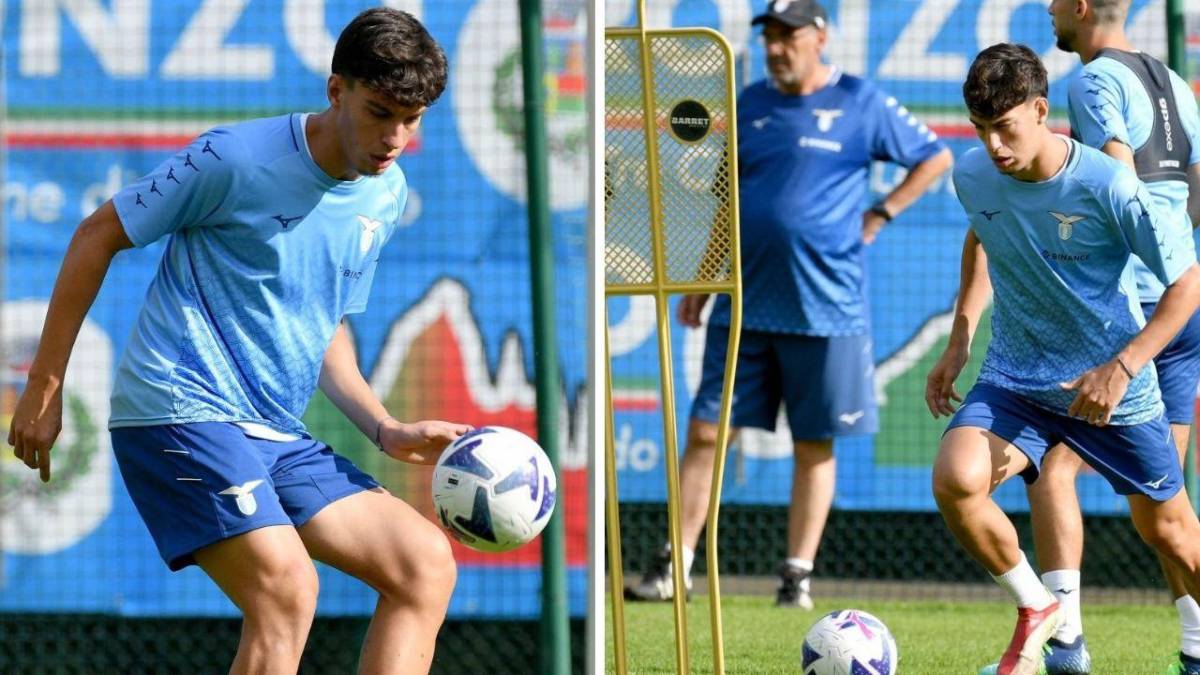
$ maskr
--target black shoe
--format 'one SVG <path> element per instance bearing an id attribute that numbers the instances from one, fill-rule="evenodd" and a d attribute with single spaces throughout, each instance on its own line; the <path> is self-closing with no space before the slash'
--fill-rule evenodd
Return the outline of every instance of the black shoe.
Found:
<path id="1" fill-rule="evenodd" d="M 626 587 L 624 591 L 625 600 L 636 601 L 668 601 L 673 599 L 674 591 L 672 576 L 671 552 L 665 548 L 659 550 L 652 559 L 646 572 L 638 584 Z M 684 578 L 687 592 L 685 599 L 690 598 L 691 578 Z"/>
<path id="2" fill-rule="evenodd" d="M 801 584 L 811 577 L 811 571 L 797 568 L 785 562 L 780 565 L 778 572 L 780 579 L 780 586 L 777 591 L 775 605 L 779 607 L 799 608 L 805 610 L 812 610 L 813 602 L 809 593 Z"/>

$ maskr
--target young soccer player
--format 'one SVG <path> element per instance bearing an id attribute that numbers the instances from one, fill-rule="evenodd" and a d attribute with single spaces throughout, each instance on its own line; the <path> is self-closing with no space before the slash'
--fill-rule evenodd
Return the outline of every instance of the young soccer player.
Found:
<path id="1" fill-rule="evenodd" d="M 1200 217 L 1200 116 L 1187 83 L 1149 55 L 1135 51 L 1124 31 L 1130 0 L 1053 0 L 1049 6 L 1058 47 L 1079 55 L 1084 67 L 1071 77 L 1068 91 L 1069 113 L 1073 134 L 1082 142 L 1124 162 L 1144 182 L 1153 201 L 1164 210 L 1164 227 L 1179 229 L 1180 236 L 1188 236 Z M 1063 623 L 1050 641 L 1046 661 L 1047 675 L 1079 675 L 1089 673 L 1091 660 L 1083 634 L 1080 606 L 1080 571 L 1083 549 L 1083 523 L 1074 484 L 1083 460 L 1060 444 L 1045 456 L 1040 479 L 1028 487 L 1037 556 L 1043 580 L 1063 605 Z M 1154 360 L 1166 414 L 1181 463 L 1186 455 L 1200 372 L 1200 314 L 1194 316 Z M 1181 658 L 1174 658 L 1173 671 L 1200 675 L 1200 606 L 1187 593 L 1180 573 L 1164 560 L 1163 569 L 1181 622 Z M 1164 289 L 1160 281 L 1137 258 L 1133 258 L 1138 296 L 1145 316 L 1152 316 Z"/>
<path id="2" fill-rule="evenodd" d="M 1030 675 L 1040 668 L 1042 647 L 1061 622 L 1061 608 L 1022 555 L 1012 523 L 991 498 L 993 489 L 1016 474 L 1035 481 L 1045 452 L 1063 442 L 1106 477 L 1116 492 L 1127 496 L 1134 525 L 1143 539 L 1182 570 L 1188 590 L 1200 590 L 1200 526 L 1182 488 L 1182 474 L 1150 361 L 1200 307 L 1200 273 L 1191 239 L 1168 227 L 1143 184 L 1121 162 L 1048 130 L 1047 74 L 1037 55 L 1025 46 L 1000 43 L 979 53 L 963 87 L 967 110 L 984 146 L 963 155 L 954 173 L 955 187 L 971 224 L 964 247 L 961 285 L 950 343 L 929 377 L 926 396 L 931 413 L 953 414 L 932 472 L 935 498 L 949 528 L 963 546 L 1016 600 L 1019 615 L 1013 637 L 998 666 L 1000 675 Z M 986 274 L 995 290 L 993 336 L 977 383 L 956 413 L 950 399 L 960 400 L 952 384 L 965 363 L 987 288 Z M 1135 253 L 1167 288 L 1148 323 L 1137 305 L 1133 275 L 1123 273 Z"/>
<path id="3" fill-rule="evenodd" d="M 50 480 L 52 446 L 61 428 L 63 375 L 78 330 L 116 252 L 169 236 L 166 251 L 117 372 L 112 401 L 111 442 L 127 488 L 169 568 L 198 564 L 245 615 L 241 640 L 231 673 L 296 673 L 314 614 L 318 585 L 313 558 L 363 580 L 380 594 L 362 650 L 361 673 L 426 673 L 455 582 L 456 570 L 448 540 L 441 530 L 326 445 L 308 435 L 300 418 L 317 387 L 387 455 L 406 462 L 433 463 L 442 448 L 470 428 L 438 420 L 404 424 L 390 417 L 361 374 L 342 317 L 364 309 L 381 248 L 395 229 L 408 194 L 397 158 L 446 84 L 446 56 L 422 25 L 407 13 L 383 8 L 362 12 L 337 39 L 327 90 L 330 107 L 320 114 L 294 114 L 212 129 L 82 221 L 66 253 L 23 397 L 18 401 L 8 440 L 18 458 Z"/>

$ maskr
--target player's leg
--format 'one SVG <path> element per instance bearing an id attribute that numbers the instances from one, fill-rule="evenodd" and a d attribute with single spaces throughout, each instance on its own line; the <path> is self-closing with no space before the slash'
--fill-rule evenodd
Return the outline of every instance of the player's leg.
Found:
<path id="1" fill-rule="evenodd" d="M 691 586 L 690 574 L 696 546 L 707 519 L 716 451 L 717 432 L 728 342 L 728 327 L 710 325 L 707 329 L 700 385 L 693 401 L 686 442 L 680 465 L 680 505 L 682 553 L 685 579 L 689 590 Z M 766 359 L 764 335 L 743 330 L 739 348 L 729 442 L 730 446 L 742 424 L 772 428 L 779 403 L 777 371 Z M 673 596 L 670 543 L 664 543 L 648 563 L 640 581 L 624 589 L 626 599 L 651 601 L 670 600 Z"/>
<path id="2" fill-rule="evenodd" d="M 933 471 L 933 494 L 946 524 L 964 549 L 988 571 L 996 582 L 1010 594 L 1017 606 L 1018 619 L 1010 642 L 996 669 L 1002 675 L 1032 675 L 1041 664 L 1041 648 L 1057 628 L 1061 615 L 1057 601 L 1045 587 L 1019 548 L 1015 526 L 990 496 L 998 486 L 1015 475 L 1032 476 L 1048 448 L 1056 442 L 1051 434 L 1049 415 L 1018 396 L 987 384 L 977 384 L 968 394 L 943 437 Z"/>
<path id="3" fill-rule="evenodd" d="M 1181 572 L 1184 589 L 1193 595 L 1200 586 L 1200 525 L 1183 490 L 1183 474 L 1176 444 L 1164 415 L 1144 423 L 1096 427 L 1079 420 L 1063 418 L 1064 439 L 1079 455 L 1108 480 L 1116 492 L 1128 497 L 1134 525 L 1143 539 L 1164 559 Z M 1200 655 L 1185 647 L 1183 654 L 1197 659 L 1195 666 L 1200 668 Z M 1194 668 L 1184 672 L 1200 672 Z"/>
<path id="4" fill-rule="evenodd" d="M 1184 573 L 1168 560 L 1159 555 L 1160 563 L 1180 621 L 1181 639 L 1180 653 L 1200 657 L 1200 605 L 1188 591 L 1185 582 Z M 1190 437 L 1190 424 L 1181 424 L 1171 423 L 1172 434 L 1182 465 L 1186 458 Z M 1200 673 L 1200 662 L 1189 664 L 1193 667 L 1187 672 Z"/>
<path id="5" fill-rule="evenodd" d="M 710 504 L 712 478 L 714 473 L 718 430 L 718 424 L 691 417 L 688 428 L 686 444 L 680 467 L 681 517 L 681 539 L 685 550 L 694 551 L 705 525 Z M 730 446 L 737 432 L 737 428 L 730 428 Z M 685 560 L 685 567 L 691 567 Z"/>
<path id="6" fill-rule="evenodd" d="M 878 430 L 878 418 L 874 390 L 873 343 L 868 335 L 828 337 L 776 336 L 772 344 L 784 378 L 782 384 L 789 425 L 794 440 L 792 483 L 789 509 L 786 558 L 779 568 L 780 584 L 776 599 L 776 605 L 811 609 L 810 582 L 815 559 L 832 504 L 836 474 L 833 439 L 838 436 L 871 434 Z"/>
<path id="7" fill-rule="evenodd" d="M 833 454 L 833 440 L 798 441 L 793 444 L 793 473 L 788 515 L 787 555 L 778 571 L 781 581 L 776 597 L 776 606 L 797 607 L 807 610 L 813 607 L 810 585 L 815 558 L 832 503 L 835 481 L 836 465 Z"/>
<path id="8" fill-rule="evenodd" d="M 242 639 L 233 667 L 234 673 L 296 672 L 316 605 L 317 579 L 314 568 L 272 484 L 267 454 L 235 424 L 200 423 L 149 427 L 118 428 L 112 431 L 113 449 L 128 490 L 163 559 L 173 571 L 197 562 L 244 613 Z"/>
<path id="9" fill-rule="evenodd" d="M 1136 529 L 1143 540 L 1171 563 L 1180 572 L 1186 591 L 1194 597 L 1200 596 L 1200 524 L 1184 490 L 1180 489 L 1166 501 L 1158 501 L 1148 494 L 1132 494 L 1128 496 L 1132 518 Z"/>
<path id="10" fill-rule="evenodd" d="M 1076 490 L 1076 478 L 1084 461 L 1065 445 L 1059 444 L 1044 457 L 1038 480 L 1028 486 L 1027 492 L 1030 504 L 1036 553 L 1042 581 L 1059 601 L 1063 616 L 1061 625 L 1048 643 L 1049 650 L 1046 656 L 1046 668 L 1050 675 L 1072 675 L 1090 673 L 1091 661 L 1083 633 L 1081 612 L 1080 573 L 1084 538 L 1082 517 Z"/>
<path id="11" fill-rule="evenodd" d="M 316 571 L 295 529 L 289 525 L 266 527 L 230 538 L 195 551 L 194 556 L 197 563 L 243 613 L 243 624 L 238 650 L 230 670 L 231 675 L 294 674 L 297 670 L 317 605 L 318 583 Z"/>
<path id="12" fill-rule="evenodd" d="M 1190 430 L 1195 414 L 1197 384 L 1200 379 L 1200 313 L 1196 313 L 1154 361 L 1156 367 L 1166 415 L 1181 465 L 1185 459 L 1190 439 Z M 1160 562 L 1179 617 L 1181 629 L 1181 650 L 1193 654 L 1200 654 L 1200 605 L 1187 593 L 1182 573 L 1160 557 Z M 1157 307 L 1148 303 L 1142 303 L 1145 316 L 1151 316 Z"/>
<path id="13" fill-rule="evenodd" d="M 299 534 L 311 556 L 363 581 L 379 593 L 379 597 L 362 649 L 358 672 L 376 674 L 387 673 L 404 674 L 429 672 L 438 632 L 443 623 L 456 580 L 456 566 L 448 539 L 439 528 L 406 503 L 379 488 L 341 498 L 325 507 L 299 528 Z"/>

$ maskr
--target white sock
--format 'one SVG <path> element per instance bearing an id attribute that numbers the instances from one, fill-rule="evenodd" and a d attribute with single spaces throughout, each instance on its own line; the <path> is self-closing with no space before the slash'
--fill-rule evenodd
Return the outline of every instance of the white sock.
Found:
<path id="1" fill-rule="evenodd" d="M 790 557 L 785 560 L 787 565 L 793 568 L 810 572 L 814 569 L 814 561 L 794 557 Z M 810 579 L 807 577 L 800 581 L 800 588 L 805 592 L 810 592 Z"/>
<path id="2" fill-rule="evenodd" d="M 1022 553 L 1021 558 L 1015 567 L 999 576 L 992 576 L 996 583 L 1009 593 L 1019 607 L 1024 607 L 1040 610 L 1047 607 L 1055 602 L 1055 598 L 1042 583 Z"/>
<path id="3" fill-rule="evenodd" d="M 1082 624 L 1080 600 L 1080 570 L 1062 569 L 1044 573 L 1041 577 L 1043 584 L 1051 591 L 1062 607 L 1063 619 L 1054 637 L 1059 640 L 1068 644 L 1074 642 L 1082 632 Z"/>
<path id="4" fill-rule="evenodd" d="M 682 558 L 684 574 L 685 579 L 690 581 L 691 575 L 691 570 L 693 565 L 695 554 L 694 550 L 687 546 L 682 546 Z M 663 550 L 664 550 L 670 554 L 671 548 L 670 542 L 664 544 Z"/>
<path id="5" fill-rule="evenodd" d="M 1181 630 L 1181 651 L 1188 656 L 1195 658 L 1200 658 L 1200 606 L 1195 599 L 1188 594 L 1175 600 L 1175 604 L 1180 618 Z"/>

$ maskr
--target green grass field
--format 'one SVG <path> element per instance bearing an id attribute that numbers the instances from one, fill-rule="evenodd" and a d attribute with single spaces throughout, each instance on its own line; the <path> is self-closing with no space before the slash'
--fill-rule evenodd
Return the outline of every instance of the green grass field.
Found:
<path id="1" fill-rule="evenodd" d="M 903 675 L 974 675 L 980 667 L 997 659 L 1010 638 L 1016 611 L 1009 604 L 985 602 L 948 603 L 821 600 L 812 612 L 775 609 L 769 596 L 724 596 L 723 601 L 726 673 L 798 673 L 801 641 L 809 626 L 825 613 L 849 607 L 865 610 L 881 618 L 895 635 L 901 657 L 899 671 Z M 1178 629 L 1175 610 L 1164 601 L 1161 605 L 1097 605 L 1084 607 L 1084 623 L 1096 675 L 1162 675 L 1178 647 Z M 675 673 L 673 620 L 670 604 L 626 604 L 628 664 L 630 673 Z M 699 595 L 688 604 L 688 615 L 691 670 L 695 673 L 713 672 L 707 598 Z M 611 604 L 606 606 L 606 671 L 614 673 Z"/>

